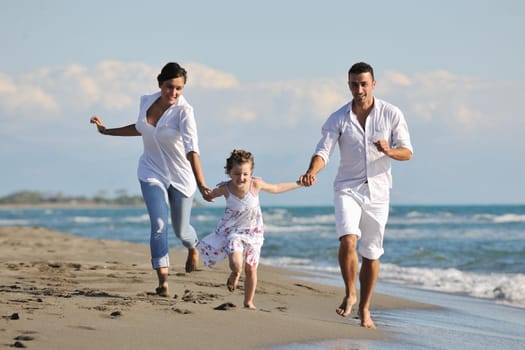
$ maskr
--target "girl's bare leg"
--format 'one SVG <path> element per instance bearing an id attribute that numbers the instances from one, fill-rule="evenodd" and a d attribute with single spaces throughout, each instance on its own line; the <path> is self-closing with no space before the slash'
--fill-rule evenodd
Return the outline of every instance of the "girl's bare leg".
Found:
<path id="1" fill-rule="evenodd" d="M 245 274 L 244 293 L 245 291 L 244 300 L 244 307 L 251 309 L 256 309 L 254 302 L 253 303 L 256 288 L 257 280 L 257 267 L 254 267 L 248 264 L 245 264 Z"/>
<path id="2" fill-rule="evenodd" d="M 229 291 L 234 291 L 236 288 L 239 281 L 242 269 L 243 257 L 242 252 L 234 252 L 229 255 L 229 264 L 231 272 L 230 276 L 227 280 L 227 286 Z"/>

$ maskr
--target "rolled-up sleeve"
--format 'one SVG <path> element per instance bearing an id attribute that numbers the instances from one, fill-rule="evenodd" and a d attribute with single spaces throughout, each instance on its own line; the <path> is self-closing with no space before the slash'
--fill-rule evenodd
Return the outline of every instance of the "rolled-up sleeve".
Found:
<path id="1" fill-rule="evenodd" d="M 398 113 L 394 119 L 392 123 L 392 146 L 395 148 L 403 147 L 409 149 L 413 154 L 413 147 L 411 143 L 408 125 L 402 112 L 398 110 Z"/>
<path id="2" fill-rule="evenodd" d="M 184 147 L 185 153 L 186 154 L 193 152 L 199 153 L 197 127 L 192 107 L 186 106 L 182 112 L 182 117 L 180 121 L 180 130 Z"/>
<path id="3" fill-rule="evenodd" d="M 328 163 L 340 136 L 340 131 L 335 117 L 332 115 L 325 123 L 322 127 L 322 136 L 317 145 L 314 154 L 320 156 L 324 161 L 326 165 Z"/>

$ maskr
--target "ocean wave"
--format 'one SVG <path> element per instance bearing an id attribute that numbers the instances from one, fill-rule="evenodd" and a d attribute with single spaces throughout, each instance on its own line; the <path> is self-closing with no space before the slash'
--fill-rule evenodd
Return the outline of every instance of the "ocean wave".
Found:
<path id="1" fill-rule="evenodd" d="M 148 214 L 144 214 L 142 215 L 136 216 L 132 216 L 124 217 L 122 221 L 126 223 L 146 223 L 150 221 Z"/>
<path id="2" fill-rule="evenodd" d="M 396 212 L 391 212 L 389 220 L 390 224 L 408 225 L 413 224 L 417 225 L 430 224 L 473 224 L 488 223 L 497 224 L 520 223 L 525 223 L 525 215 L 521 213 L 503 213 L 499 214 L 483 213 L 456 213 L 444 211 L 428 212 L 414 211 L 404 213 Z"/>
<path id="3" fill-rule="evenodd" d="M 318 235 L 320 232 L 324 232 L 328 230 L 332 231 L 334 230 L 325 226 L 299 225 L 278 225 L 265 223 L 265 233 L 284 233 L 291 232 L 289 233 L 306 232 L 313 232 Z"/>
<path id="4" fill-rule="evenodd" d="M 77 223 L 84 224 L 101 223 L 105 223 L 110 222 L 115 219 L 113 219 L 109 217 L 94 217 L 80 216 L 76 216 L 72 218 L 72 222 Z"/>
<path id="5" fill-rule="evenodd" d="M 32 224 L 32 221 L 27 219 L 0 219 L 0 226 L 27 226 Z"/>
<path id="6" fill-rule="evenodd" d="M 511 214 L 506 214 L 502 215 L 494 216 L 491 219 L 492 222 L 500 224 L 503 223 L 516 223 L 525 222 L 525 215 Z"/>
<path id="7" fill-rule="evenodd" d="M 488 274 L 469 273 L 455 269 L 415 268 L 401 267 L 396 264 L 381 264 L 380 281 L 405 285 L 421 289 L 453 294 L 467 295 L 474 298 L 491 300 L 497 303 L 520 308 L 525 308 L 525 274 L 496 273 Z M 262 258 L 261 262 L 269 265 L 325 275 L 339 276 L 340 272 L 338 265 L 320 265 L 312 260 L 308 259 L 289 257 L 274 257 L 270 258 Z"/>
<path id="8" fill-rule="evenodd" d="M 219 218 L 219 216 L 218 215 L 208 214 L 194 214 L 191 219 L 197 222 L 218 222 Z"/>
<path id="9" fill-rule="evenodd" d="M 465 272 L 454 268 L 444 269 L 429 269 L 409 267 L 402 267 L 392 264 L 382 264 L 380 279 L 385 281 L 410 285 L 423 289 L 456 294 L 462 294 L 477 298 L 492 300 L 496 302 L 513 306 L 525 308 L 525 274 L 494 273 L 490 274 L 482 274 Z"/>
<path id="10" fill-rule="evenodd" d="M 307 217 L 298 217 L 296 216 L 292 217 L 291 222 L 297 224 L 326 224 L 335 225 L 335 216 L 333 215 L 313 215 L 315 216 Z"/>
<path id="11" fill-rule="evenodd" d="M 264 220 L 273 220 L 275 221 L 282 220 L 286 219 L 290 217 L 290 213 L 287 209 L 281 208 L 273 208 L 271 209 L 263 210 L 263 216 Z"/>

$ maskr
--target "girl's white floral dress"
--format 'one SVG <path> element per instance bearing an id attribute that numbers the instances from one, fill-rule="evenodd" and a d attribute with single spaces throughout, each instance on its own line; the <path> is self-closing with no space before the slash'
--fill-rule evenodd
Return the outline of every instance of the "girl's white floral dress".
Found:
<path id="1" fill-rule="evenodd" d="M 226 201 L 226 206 L 224 214 L 220 220 L 214 232 L 200 240 L 196 247 L 197 247 L 203 262 L 206 266 L 211 267 L 235 251 L 243 251 L 244 262 L 254 267 L 258 267 L 260 254 L 264 239 L 264 227 L 259 200 L 259 196 L 252 193 L 252 187 L 242 199 L 237 197 L 229 191 L 228 185 L 229 181 L 218 184 L 218 186 L 226 186 L 228 194 Z"/>

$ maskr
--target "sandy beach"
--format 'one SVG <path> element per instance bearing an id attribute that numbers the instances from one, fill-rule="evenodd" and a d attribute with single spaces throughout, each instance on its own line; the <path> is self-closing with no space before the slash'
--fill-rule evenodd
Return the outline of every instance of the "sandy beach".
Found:
<path id="1" fill-rule="evenodd" d="M 0 283 L 0 346 L 40 349 L 145 349 L 162 348 L 193 349 L 226 348 L 231 349 L 260 349 L 278 344 L 344 339 L 361 339 L 384 340 L 389 336 L 382 330 L 370 330 L 360 327 L 355 315 L 345 319 L 336 315 L 335 310 L 345 291 L 341 288 L 306 282 L 297 272 L 266 266 L 259 266 L 259 280 L 255 300 L 258 309 L 254 311 L 243 308 L 242 280 L 238 289 L 232 293 L 228 291 L 225 284 L 228 274 L 226 262 L 211 270 L 200 264 L 198 271 L 188 274 L 184 272 L 185 251 L 174 249 L 170 252 L 172 263 L 170 274 L 170 298 L 155 296 L 156 276 L 149 263 L 149 249 L 147 245 L 105 240 L 94 240 L 36 227 L 0 227 L 0 260 L 2 272 Z M 376 294 L 373 300 L 373 309 L 429 309 L 429 305 L 389 296 Z"/>

